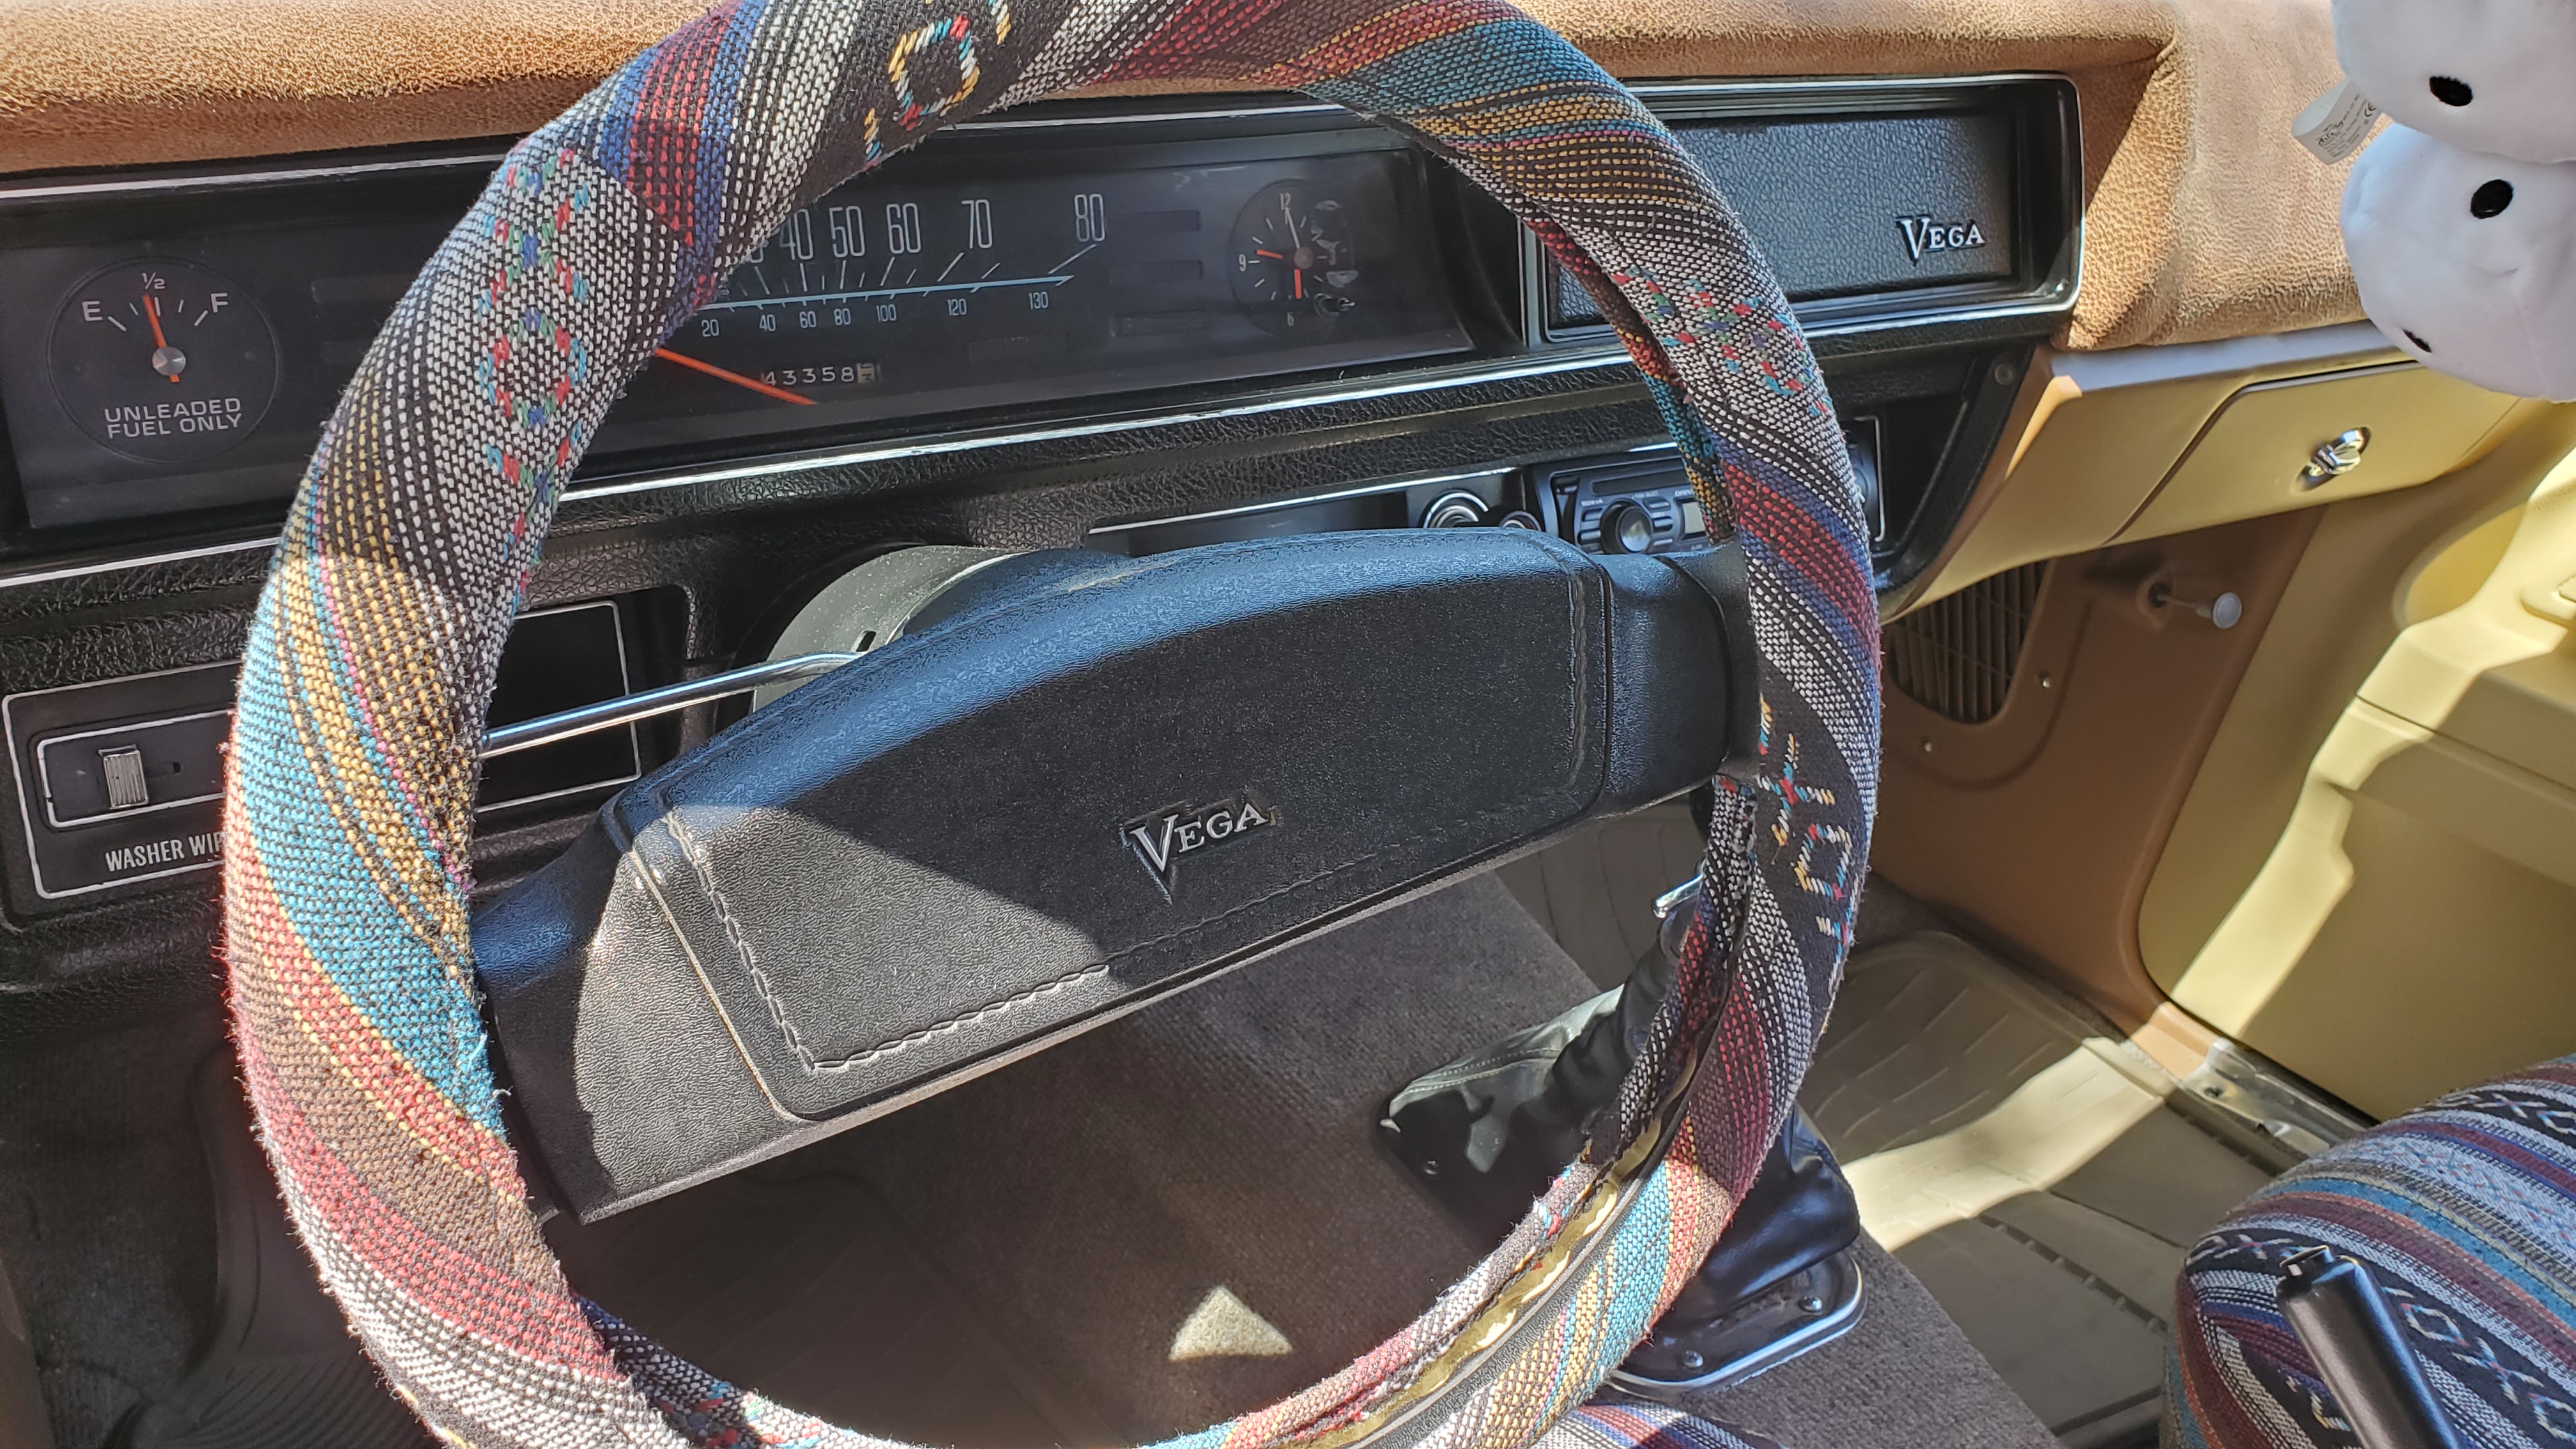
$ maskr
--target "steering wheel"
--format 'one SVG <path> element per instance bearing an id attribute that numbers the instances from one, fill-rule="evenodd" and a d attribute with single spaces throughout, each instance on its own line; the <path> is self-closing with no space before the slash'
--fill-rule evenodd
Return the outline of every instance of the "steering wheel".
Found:
<path id="1" fill-rule="evenodd" d="M 1721 776 L 1698 913 L 1651 1043 L 1588 1146 L 1498 1251 L 1411 1325 L 1322 1385 L 1181 1441 L 1194 1449 L 1421 1440 L 1520 1449 L 1585 1400 L 1705 1256 L 1790 1108 L 1839 976 L 1864 866 L 1878 763 L 1877 624 L 1857 492 L 1825 389 L 1779 288 L 1728 207 L 1669 135 L 1623 88 L 1550 31 L 1496 0 L 959 0 L 726 0 L 519 144 L 404 298 L 341 400 L 302 485 L 256 614 L 240 679 L 224 862 L 231 1009 L 249 1095 L 286 1203 L 329 1288 L 398 1395 L 453 1444 L 882 1444 L 814 1421 L 685 1365 L 570 1291 L 541 1237 L 499 1106 L 467 902 L 476 761 L 497 658 L 565 483 L 621 386 L 794 208 L 953 120 L 1100 81 L 1226 80 L 1302 90 L 1408 133 L 1508 204 L 1600 302 L 1666 417 L 1715 536 L 1741 546 L 1741 598 L 1702 596 L 1678 625 L 1673 578 L 1615 571 L 1552 540 L 1412 542 L 1424 567 L 1372 594 L 1382 555 L 1340 592 L 1292 582 L 1337 572 L 1332 555 L 1264 555 L 1300 610 L 1397 597 L 1446 619 L 1492 575 L 1552 626 L 1575 723 L 1559 746 L 1595 776 L 1545 819 L 1444 837 L 1346 891 L 1275 892 L 1251 936 L 1213 941 L 1201 967 L 1337 920 L 1621 800 L 1615 735 L 1637 707 L 1602 679 L 1655 675 L 1665 732 L 1725 733 L 1687 677 L 1734 672 L 1759 692 L 1759 724 Z M 1154 579 L 1208 580 L 1176 562 L 887 648 L 887 672 L 946 633 L 1036 648 L 1068 627 L 1075 593 L 1131 622 L 1158 617 Z M 773 740 L 824 741 L 869 689 L 854 667 L 753 718 Z M 1710 620 L 1728 613 L 1760 660 L 1728 654 Z M 735 946 L 760 926 L 706 891 Z M 1664 610 L 1656 635 L 1619 593 Z M 1281 840 L 1308 818 L 1279 800 Z"/>

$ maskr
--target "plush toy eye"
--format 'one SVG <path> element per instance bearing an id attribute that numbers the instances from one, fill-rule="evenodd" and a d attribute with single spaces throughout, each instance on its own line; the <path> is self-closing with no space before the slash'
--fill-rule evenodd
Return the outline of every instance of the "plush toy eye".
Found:
<path id="1" fill-rule="evenodd" d="M 2449 76 L 2435 76 L 2429 79 L 2429 88 L 2434 97 L 2443 104 L 2453 107 L 2465 107 L 2471 104 L 2474 92 L 2467 83 Z"/>
<path id="2" fill-rule="evenodd" d="M 2471 199 L 2470 208 L 2472 215 L 2479 220 L 2490 219 L 2502 213 L 2511 205 L 2515 195 L 2514 187 L 2509 181 L 2500 178 L 2487 181 L 2476 190 Z"/>
<path id="3" fill-rule="evenodd" d="M 2410 330 L 2403 330 L 2403 336 L 2419 350 L 2428 354 L 2432 353 L 2433 349 L 2429 343 L 2419 335 Z"/>

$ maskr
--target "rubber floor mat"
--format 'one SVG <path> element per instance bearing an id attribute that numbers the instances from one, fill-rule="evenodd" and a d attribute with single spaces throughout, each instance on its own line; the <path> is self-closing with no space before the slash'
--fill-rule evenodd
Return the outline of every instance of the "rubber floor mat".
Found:
<path id="1" fill-rule="evenodd" d="M 1855 955 L 1803 1100 L 1850 1173 L 1868 1230 L 1919 1277 L 1989 1362 L 2066 1444 L 2085 1447 L 2153 1442 L 2175 1278 L 2188 1245 L 2270 1174 L 2167 1104 L 2177 1083 L 2097 1020 L 1956 937 L 1919 933 Z"/>
<path id="2" fill-rule="evenodd" d="M 1705 842 L 1684 803 L 1671 802 L 1602 823 L 1501 867 L 1495 872 L 1522 907 L 1602 989 L 1623 984 L 1641 956 L 1657 945 L 1658 924 L 1651 903 L 1693 877 L 1699 869 Z"/>

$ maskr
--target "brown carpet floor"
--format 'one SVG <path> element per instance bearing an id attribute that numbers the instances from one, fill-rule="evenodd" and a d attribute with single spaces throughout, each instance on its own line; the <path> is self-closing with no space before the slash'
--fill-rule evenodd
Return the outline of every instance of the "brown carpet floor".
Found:
<path id="1" fill-rule="evenodd" d="M 1733 1428 L 1769 1435 L 1789 1449 L 2053 1449 L 2058 1442 L 1973 1346 L 1918 1278 L 1866 1237 L 1860 1245 L 1865 1307 L 1861 1321 L 1844 1337 L 1743 1384 L 1688 1401 L 1691 1410 Z"/>
<path id="2" fill-rule="evenodd" d="M 1360 923 L 814 1149 L 558 1239 L 577 1285 L 718 1371 L 741 1376 L 797 1406 L 890 1434 L 988 1449 L 1149 1441 L 1230 1416 L 1313 1382 L 1406 1322 L 1470 1264 L 1479 1249 L 1376 1148 L 1371 1125 L 1386 1093 L 1415 1074 L 1592 994 L 1594 983 L 1489 876 Z M 1711 1410 L 1799 1449 L 2044 1444 L 2040 1429 L 1902 1267 L 1874 1255 L 1864 1322 L 1840 1343 L 1721 1397 Z"/>

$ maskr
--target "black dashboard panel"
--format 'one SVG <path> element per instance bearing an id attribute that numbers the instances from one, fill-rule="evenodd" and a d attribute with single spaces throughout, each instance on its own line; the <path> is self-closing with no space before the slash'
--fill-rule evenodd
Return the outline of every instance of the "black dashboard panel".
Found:
<path id="1" fill-rule="evenodd" d="M 1881 321 L 1916 310 L 1958 311 L 2060 294 L 2072 296 L 2075 182 L 2066 145 L 2072 100 L 2046 86 L 1847 83 L 1765 95 L 1760 88 L 1649 86 L 1641 90 L 1738 212 L 1811 332 L 1852 320 Z M 1533 333 L 1560 339 L 1602 335 L 1602 320 L 1590 297 L 1551 262 L 1533 255 Z"/>
<path id="2" fill-rule="evenodd" d="M 1173 416 L 1372 378 L 1458 378 L 1616 352 L 1597 314 L 1505 213 L 1418 150 L 1331 107 L 1264 102 L 1158 112 L 1112 105 L 1049 109 L 966 125 L 807 206 L 670 339 L 602 429 L 573 487 L 673 476 L 905 435 Z M 33 343 L 0 349 L 0 562 L 152 536 L 274 518 L 372 334 L 498 158 L 482 150 L 77 183 L 0 185 L 0 335 Z M 2071 87 L 2046 76 L 1956 81 L 1735 83 L 1640 88 L 1738 205 L 1818 341 L 1969 321 L 2002 332 L 2044 326 L 2073 300 L 2077 193 Z"/>

